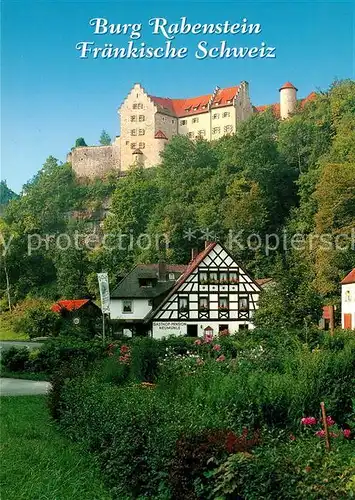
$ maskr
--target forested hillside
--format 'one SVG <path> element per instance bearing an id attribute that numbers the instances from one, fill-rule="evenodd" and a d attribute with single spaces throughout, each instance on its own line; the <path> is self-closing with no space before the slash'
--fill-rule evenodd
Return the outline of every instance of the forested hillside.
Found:
<path id="1" fill-rule="evenodd" d="M 21 197 L 8 203 L 2 222 L 3 246 L 12 238 L 10 246 L 2 257 L 6 270 L 2 271 L 0 288 L 5 297 L 7 273 L 13 302 L 28 296 L 59 297 L 79 297 L 97 294 L 95 272 L 108 271 L 112 285 L 133 264 L 139 262 L 156 262 L 160 257 L 175 263 L 188 263 L 192 247 L 202 247 L 205 239 L 218 238 L 232 249 L 232 253 L 256 277 L 275 277 L 278 285 L 273 291 L 273 300 L 281 314 L 286 311 L 290 321 L 297 322 L 307 316 L 314 319 L 321 303 L 336 299 L 339 294 L 339 281 L 355 264 L 355 81 L 344 81 L 333 84 L 329 91 L 318 93 L 315 99 L 306 103 L 292 118 L 281 122 L 274 117 L 271 110 L 255 115 L 240 125 L 235 135 L 212 142 L 201 140 L 194 142 L 183 136 L 177 136 L 166 146 L 160 166 L 147 170 L 133 167 L 126 177 L 118 179 L 113 175 L 105 180 L 86 185 L 76 180 L 69 164 L 60 165 L 54 158 L 49 158 L 36 176 L 25 186 Z M 110 199 L 110 212 L 101 226 L 92 222 L 93 215 Z M 95 226 L 98 236 L 102 231 L 111 235 L 102 243 L 102 238 L 88 245 L 84 238 Z M 79 232 L 81 236 L 65 250 L 59 248 L 55 236 L 61 235 L 62 248 L 69 237 L 72 243 Z M 170 243 L 166 249 L 162 235 L 167 235 Z M 31 253 L 27 252 L 30 237 Z M 46 239 L 41 242 L 34 234 Z"/>

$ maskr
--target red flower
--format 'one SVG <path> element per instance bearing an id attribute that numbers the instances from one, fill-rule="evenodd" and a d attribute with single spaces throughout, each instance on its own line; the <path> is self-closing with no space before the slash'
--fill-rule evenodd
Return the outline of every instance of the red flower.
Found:
<path id="1" fill-rule="evenodd" d="M 194 341 L 194 344 L 197 345 L 201 345 L 202 341 L 199 339 L 198 339 Z"/>
<path id="2" fill-rule="evenodd" d="M 222 350 L 221 349 L 221 346 L 219 344 L 215 344 L 213 347 L 213 350 L 218 351 Z"/>
<path id="3" fill-rule="evenodd" d="M 126 345 L 122 345 L 120 349 L 120 353 L 123 354 L 127 353 L 128 351 L 129 353 L 129 347 Z"/>
<path id="4" fill-rule="evenodd" d="M 296 440 L 296 436 L 295 438 L 294 434 L 291 433 L 289 437 L 291 441 L 295 441 Z"/>
<path id="5" fill-rule="evenodd" d="M 347 439 L 349 439 L 351 435 L 351 430 L 349 429 L 344 429 L 343 432 L 344 437 Z"/>
<path id="6" fill-rule="evenodd" d="M 327 416 L 326 420 L 328 425 L 328 426 L 332 426 L 336 423 L 335 422 L 332 418 L 331 416 Z"/>
<path id="7" fill-rule="evenodd" d="M 318 422 L 317 421 L 315 417 L 305 417 L 301 419 L 301 424 L 304 425 L 314 425 Z"/>
<path id="8" fill-rule="evenodd" d="M 222 362 L 226 360 L 224 359 L 226 359 L 224 355 L 223 354 L 219 356 L 216 360 L 218 362 Z"/>
<path id="9" fill-rule="evenodd" d="M 318 431 L 315 433 L 316 436 L 321 437 L 325 437 L 325 432 L 323 429 Z"/>

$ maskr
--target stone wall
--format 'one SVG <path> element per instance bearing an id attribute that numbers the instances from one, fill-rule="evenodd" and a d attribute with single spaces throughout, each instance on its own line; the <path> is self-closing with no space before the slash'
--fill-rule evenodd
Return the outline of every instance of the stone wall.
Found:
<path id="1" fill-rule="evenodd" d="M 103 177 L 107 172 L 113 169 L 120 170 L 120 161 L 119 148 L 117 142 L 113 145 L 107 146 L 98 146 L 80 147 L 73 149 L 71 153 L 69 153 L 67 160 L 70 162 L 75 173 L 79 178 L 90 178 L 90 179 Z"/>

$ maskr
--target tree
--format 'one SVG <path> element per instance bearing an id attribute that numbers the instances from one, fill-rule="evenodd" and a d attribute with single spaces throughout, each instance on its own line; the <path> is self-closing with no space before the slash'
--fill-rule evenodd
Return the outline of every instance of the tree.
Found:
<path id="1" fill-rule="evenodd" d="M 79 137 L 81 138 L 76 139 L 75 144 L 75 148 L 80 147 L 87 147 L 87 145 L 84 139 L 85 138 Z"/>
<path id="2" fill-rule="evenodd" d="M 106 146 L 111 145 L 111 138 L 109 134 L 108 134 L 106 130 L 102 130 L 99 141 L 101 145 Z"/>

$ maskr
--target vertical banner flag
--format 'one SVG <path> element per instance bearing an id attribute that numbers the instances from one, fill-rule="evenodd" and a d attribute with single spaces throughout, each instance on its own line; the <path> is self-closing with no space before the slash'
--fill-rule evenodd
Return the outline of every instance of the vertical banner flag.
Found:
<path id="1" fill-rule="evenodd" d="M 101 302 L 102 313 L 105 314 L 109 314 L 110 312 L 110 294 L 109 287 L 108 274 L 106 273 L 98 273 L 98 279 L 100 292 Z"/>

